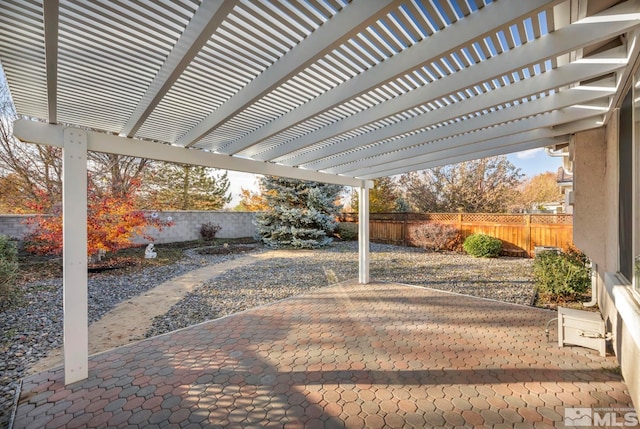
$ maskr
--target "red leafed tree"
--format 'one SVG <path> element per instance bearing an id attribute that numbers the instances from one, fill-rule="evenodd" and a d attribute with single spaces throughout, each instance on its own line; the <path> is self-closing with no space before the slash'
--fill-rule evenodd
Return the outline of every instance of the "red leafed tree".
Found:
<path id="1" fill-rule="evenodd" d="M 89 181 L 87 208 L 87 243 L 89 256 L 97 254 L 101 250 L 107 252 L 117 250 L 131 246 L 131 239 L 138 234 L 148 240 L 153 241 L 144 231 L 149 227 L 154 227 L 159 230 L 172 224 L 153 217 L 146 216 L 144 212 L 135 209 L 135 199 L 132 195 L 135 191 L 137 186 L 132 188 L 123 196 L 105 194 L 95 190 Z M 62 237 L 62 210 L 58 207 L 53 207 L 53 214 L 47 215 L 40 215 L 30 219 L 33 231 L 28 240 L 27 250 L 39 254 L 60 254 L 63 248 Z M 32 208 L 39 213 L 43 213 L 43 208 L 36 205 Z"/>

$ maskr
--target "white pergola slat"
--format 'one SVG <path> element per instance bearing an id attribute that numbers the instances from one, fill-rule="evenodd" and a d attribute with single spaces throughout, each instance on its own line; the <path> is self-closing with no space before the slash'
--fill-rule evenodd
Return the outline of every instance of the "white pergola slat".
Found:
<path id="1" fill-rule="evenodd" d="M 119 2 L 114 0 L 3 0 L 0 9 L 0 60 L 20 119 L 15 125 L 15 135 L 25 141 L 63 147 L 65 162 L 65 236 L 79 236 L 73 229 L 86 211 L 86 198 L 68 180 L 86 173 L 83 152 L 89 150 L 353 186 L 360 192 L 360 282 L 368 283 L 368 191 L 372 179 L 483 157 L 568 142 L 572 133 L 606 124 L 636 66 L 640 48 L 640 0 L 200 0 Z M 86 253 L 86 239 L 65 240 L 65 375 L 68 383 L 86 376 L 86 266 L 80 261 Z"/>

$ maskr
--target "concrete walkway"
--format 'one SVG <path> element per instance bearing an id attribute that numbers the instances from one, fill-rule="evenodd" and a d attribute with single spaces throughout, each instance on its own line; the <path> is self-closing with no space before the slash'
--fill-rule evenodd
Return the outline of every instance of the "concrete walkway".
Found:
<path id="1" fill-rule="evenodd" d="M 563 427 L 566 408 L 608 409 L 615 413 L 632 406 L 624 381 L 611 368 L 617 367 L 613 357 L 601 358 L 597 352 L 577 347 L 558 348 L 556 341 L 547 342 L 544 332 L 545 323 L 555 316 L 553 312 L 404 285 L 377 283 L 366 285 L 344 283 L 92 356 L 88 380 L 64 387 L 62 369 L 48 371 L 25 379 L 14 428 L 140 427 L 194 428 L 205 427 L 337 427 L 360 428 L 405 427 L 505 427 L 540 428 Z"/>

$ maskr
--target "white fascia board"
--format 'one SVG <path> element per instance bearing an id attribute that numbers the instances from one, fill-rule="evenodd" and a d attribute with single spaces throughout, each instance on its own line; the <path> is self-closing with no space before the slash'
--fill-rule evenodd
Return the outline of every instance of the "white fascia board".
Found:
<path id="1" fill-rule="evenodd" d="M 210 114 L 183 136 L 176 141 L 176 145 L 188 147 L 193 145 L 202 138 L 239 112 L 245 109 L 253 103 L 325 54 L 348 38 L 351 33 L 359 28 L 363 28 L 373 22 L 393 8 L 399 6 L 400 1 L 378 0 L 380 1 L 363 1 L 350 3 L 339 13 L 335 15 L 241 90 L 221 106 Z"/>
<path id="2" fill-rule="evenodd" d="M 622 66 L 618 64 L 572 64 L 556 69 L 537 76 L 498 89 L 451 105 L 422 115 L 414 119 L 400 122 L 313 152 L 293 159 L 281 163 L 285 165 L 307 165 L 311 168 L 321 170 L 335 164 L 332 159 L 322 159 L 327 157 L 358 148 L 369 143 L 383 140 L 419 129 L 431 126 L 461 117 L 515 100 L 520 100 L 526 97 L 570 84 L 574 82 L 605 74 L 619 70 Z M 401 149 L 412 146 L 414 142 L 409 138 L 400 140 L 389 145 L 384 145 L 384 151 Z M 314 157 L 318 161 L 300 162 Z M 611 94 L 616 90 L 612 85 Z M 531 114 L 524 112 L 524 117 Z M 346 163 L 356 159 L 348 160 L 348 155 Z"/>
<path id="3" fill-rule="evenodd" d="M 146 91 L 122 130 L 121 134 L 132 137 L 141 126 L 200 50 L 204 46 L 221 23 L 238 2 L 234 0 L 209 0 L 201 4 L 190 21 Z"/>
<path id="4" fill-rule="evenodd" d="M 317 115 L 405 74 L 425 64 L 436 60 L 460 48 L 469 40 L 480 39 L 491 33 L 486 25 L 491 22 L 492 28 L 504 27 L 521 17 L 529 15 L 543 8 L 549 8 L 564 0 L 530 0 L 510 3 L 508 8 L 492 3 L 465 18 L 462 25 L 450 27 L 432 35 L 425 41 L 414 45 L 314 99 L 300 107 L 270 122 L 262 127 L 222 148 L 221 153 L 234 154 Z"/>
<path id="5" fill-rule="evenodd" d="M 626 32 L 635 27 L 640 23 L 633 13 L 628 18 L 613 22 L 593 22 L 589 24 L 574 24 L 552 33 L 488 60 L 467 68 L 398 97 L 380 104 L 326 127 L 321 128 L 291 142 L 263 152 L 255 159 L 266 160 L 275 160 L 287 154 L 337 136 L 376 121 L 441 98 L 445 96 L 525 67 L 590 44 L 596 43 Z M 308 161 L 303 157 L 298 160 L 286 161 L 287 165 L 301 165 Z M 338 143 L 336 150 L 343 146 Z M 637 4 L 637 0 L 630 0 Z"/>
<path id="6" fill-rule="evenodd" d="M 478 152 L 471 153 L 424 163 L 413 163 L 402 168 L 381 170 L 374 173 L 364 174 L 360 177 L 373 180 L 380 177 L 385 177 L 417 171 L 479 159 L 539 148 L 560 143 L 555 139 L 543 139 L 501 147 Z"/>
<path id="7" fill-rule="evenodd" d="M 321 167 L 315 164 L 312 168 L 337 174 L 352 168 L 340 167 L 349 161 L 353 165 L 371 165 L 373 157 L 378 157 L 379 162 L 389 162 L 434 150 L 451 145 L 460 145 L 504 136 L 538 128 L 544 128 L 583 119 L 586 117 L 604 113 L 586 109 L 565 108 L 577 104 L 581 104 L 612 95 L 611 91 L 583 91 L 572 89 L 556 95 L 517 105 L 460 122 L 453 125 L 445 126 L 404 138 L 397 142 L 390 142 L 366 149 L 330 158 L 335 167 Z M 546 112 L 551 112 L 546 115 L 540 115 Z"/>
<path id="8" fill-rule="evenodd" d="M 330 174 L 304 169 L 295 168 L 211 153 L 196 149 L 190 149 L 164 144 L 95 132 L 87 131 L 87 150 L 178 163 L 265 175 L 269 175 L 356 187 L 372 188 L 372 182 L 365 180 L 361 180 L 350 177 Z M 14 122 L 14 136 L 22 141 L 51 146 L 63 147 L 63 133 L 67 127 L 23 119 Z"/>

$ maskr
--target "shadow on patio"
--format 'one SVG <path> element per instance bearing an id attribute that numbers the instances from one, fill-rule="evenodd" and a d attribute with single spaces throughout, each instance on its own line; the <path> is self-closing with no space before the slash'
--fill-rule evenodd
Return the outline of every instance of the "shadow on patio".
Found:
<path id="1" fill-rule="evenodd" d="M 348 282 L 112 350 L 90 358 L 90 379 L 65 387 L 61 368 L 25 379 L 14 427 L 145 427 L 149 426 L 198 427 L 377 427 L 492 426 L 504 423 L 510 427 L 521 421 L 524 427 L 562 427 L 565 407 L 632 408 L 625 384 L 615 372 L 603 369 L 617 366 L 613 357 L 601 358 L 595 351 L 579 348 L 558 348 L 556 342 L 547 342 L 544 332 L 545 322 L 556 316 L 554 312 L 403 285 L 379 283 L 360 285 Z"/>

